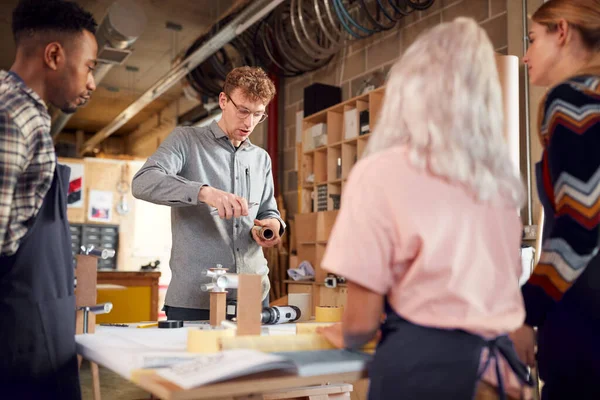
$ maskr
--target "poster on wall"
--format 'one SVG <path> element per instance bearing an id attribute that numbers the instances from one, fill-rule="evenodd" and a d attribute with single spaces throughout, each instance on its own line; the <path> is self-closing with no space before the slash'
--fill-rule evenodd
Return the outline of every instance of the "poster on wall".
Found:
<path id="1" fill-rule="evenodd" d="M 81 163 L 63 163 L 71 169 L 70 176 L 68 191 L 67 202 L 67 207 L 72 208 L 82 208 L 84 203 L 83 194 L 84 165 Z"/>
<path id="2" fill-rule="evenodd" d="M 110 191 L 90 190 L 89 196 L 88 219 L 89 221 L 100 222 L 110 222 L 112 217 L 113 199 L 113 193 Z"/>

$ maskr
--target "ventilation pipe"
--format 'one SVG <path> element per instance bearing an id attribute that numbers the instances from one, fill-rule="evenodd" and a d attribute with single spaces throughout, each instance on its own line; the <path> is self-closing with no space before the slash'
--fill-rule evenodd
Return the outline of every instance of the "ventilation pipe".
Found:
<path id="1" fill-rule="evenodd" d="M 131 104 L 111 122 L 86 142 L 80 152 L 81 156 L 90 151 L 96 146 L 110 136 L 149 104 L 176 84 L 191 71 L 226 44 L 239 35 L 283 2 L 283 0 L 253 0 L 229 23 L 180 63 L 173 67 L 167 74 L 154 84 L 139 98 Z"/>
<path id="2" fill-rule="evenodd" d="M 106 15 L 100 24 L 97 30 L 96 35 L 98 46 L 98 63 L 93 75 L 96 83 L 99 84 L 114 66 L 123 64 L 132 52 L 131 47 L 144 30 L 147 20 L 144 10 L 133 0 L 117 0 L 110 7 Z M 53 117 L 51 133 L 54 138 L 60 133 L 73 114 L 66 114 L 57 109 Z"/>

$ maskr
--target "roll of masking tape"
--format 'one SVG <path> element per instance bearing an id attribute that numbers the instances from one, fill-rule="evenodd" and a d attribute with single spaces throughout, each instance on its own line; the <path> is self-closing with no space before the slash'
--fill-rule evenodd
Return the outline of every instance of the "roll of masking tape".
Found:
<path id="1" fill-rule="evenodd" d="M 221 351 L 221 338 L 226 337 L 234 337 L 234 330 L 230 329 L 216 328 L 218 329 L 189 329 L 187 339 L 187 351 L 194 353 L 215 353 Z"/>
<path id="2" fill-rule="evenodd" d="M 315 309 L 315 322 L 341 322 L 343 313 L 343 307 L 329 306 L 317 306 Z"/>

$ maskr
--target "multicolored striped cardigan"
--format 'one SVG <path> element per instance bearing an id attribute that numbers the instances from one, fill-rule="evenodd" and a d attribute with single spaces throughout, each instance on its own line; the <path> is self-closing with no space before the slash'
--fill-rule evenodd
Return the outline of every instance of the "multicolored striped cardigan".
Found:
<path id="1" fill-rule="evenodd" d="M 550 217 L 542 246 L 540 258 L 529 281 L 522 287 L 527 316 L 526 323 L 532 326 L 542 325 L 548 312 L 556 305 L 584 272 L 592 259 L 598 253 L 600 238 L 600 74 L 576 76 L 552 88 L 545 99 L 540 133 L 544 149 L 541 162 L 542 182 L 538 182 L 538 189 L 542 203 L 546 203 L 545 214 Z"/>

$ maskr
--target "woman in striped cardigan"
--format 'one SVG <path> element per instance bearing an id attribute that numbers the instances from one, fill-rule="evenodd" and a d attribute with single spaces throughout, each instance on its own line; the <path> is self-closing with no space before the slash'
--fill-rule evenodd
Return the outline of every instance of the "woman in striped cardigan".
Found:
<path id="1" fill-rule="evenodd" d="M 544 152 L 536 168 L 539 195 L 546 216 L 540 260 L 529 280 L 523 287 L 526 315 L 525 325 L 512 335 L 518 353 L 530 366 L 535 363 L 533 326 L 538 328 L 538 345 L 537 358 L 540 375 L 544 383 L 542 399 L 600 399 L 600 272 L 600 259 L 598 255 L 600 230 L 600 0 L 548 0 L 533 15 L 529 38 L 531 44 L 524 60 L 527 66 L 533 84 L 550 88 L 541 105 L 540 120 L 540 134 Z"/>

